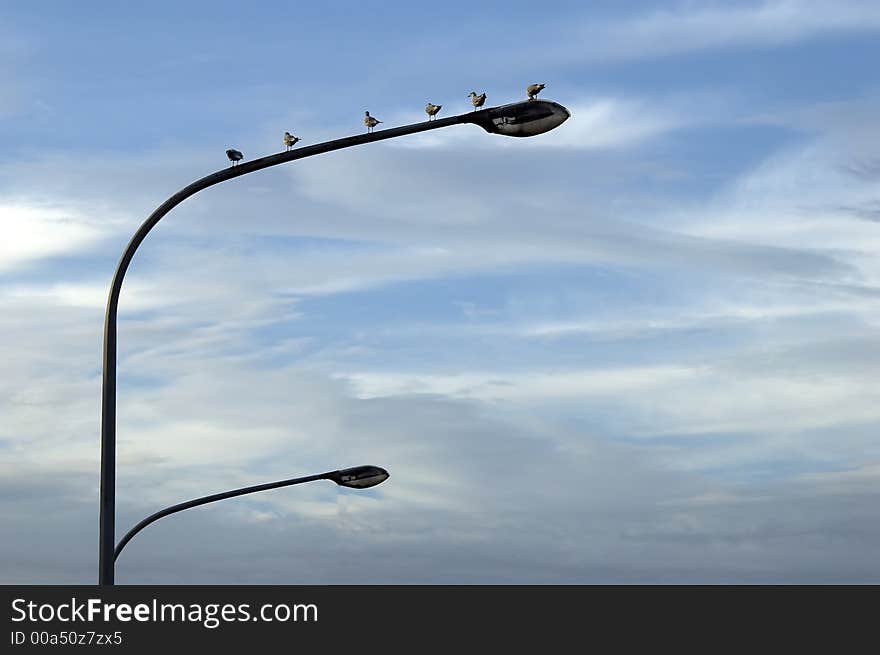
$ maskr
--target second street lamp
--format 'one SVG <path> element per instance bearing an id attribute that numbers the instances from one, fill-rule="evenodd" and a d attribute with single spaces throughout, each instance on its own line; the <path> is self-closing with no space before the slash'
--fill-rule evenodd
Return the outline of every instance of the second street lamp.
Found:
<path id="1" fill-rule="evenodd" d="M 284 480 L 247 487 L 202 497 L 168 507 L 145 518 L 126 533 L 116 546 L 114 552 L 114 562 L 119 556 L 126 544 L 139 532 L 151 523 L 171 514 L 202 505 L 238 496 L 319 480 L 330 480 L 341 486 L 358 489 L 363 489 L 375 486 L 385 481 L 390 476 L 384 468 L 366 465 L 309 476 Z"/>
<path id="2" fill-rule="evenodd" d="M 350 147 L 460 124 L 475 124 L 492 133 L 516 137 L 534 136 L 554 129 L 570 117 L 570 112 L 560 104 L 545 100 L 530 100 L 449 117 L 338 139 L 239 163 L 204 177 L 188 185 L 170 197 L 153 212 L 133 235 L 119 261 L 112 280 L 105 313 L 102 384 L 100 506 L 98 584 L 110 585 L 114 583 L 115 522 L 116 406 L 117 324 L 118 303 L 125 274 L 137 249 L 151 230 L 170 210 L 191 196 L 207 188 L 246 174 L 291 161 Z"/>

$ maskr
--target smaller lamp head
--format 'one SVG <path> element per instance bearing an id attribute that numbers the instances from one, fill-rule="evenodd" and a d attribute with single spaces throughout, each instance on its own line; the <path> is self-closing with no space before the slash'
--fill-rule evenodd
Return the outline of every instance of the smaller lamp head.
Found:
<path id="1" fill-rule="evenodd" d="M 336 471 L 328 475 L 329 479 L 341 486 L 360 489 L 372 487 L 377 485 L 389 478 L 389 474 L 384 468 L 369 466 L 360 466 Z"/>

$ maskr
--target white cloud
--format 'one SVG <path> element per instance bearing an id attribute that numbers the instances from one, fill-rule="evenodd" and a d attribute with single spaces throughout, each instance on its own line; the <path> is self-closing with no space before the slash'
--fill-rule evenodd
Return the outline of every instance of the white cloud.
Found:
<path id="1" fill-rule="evenodd" d="M 819 484 L 829 493 L 846 494 L 857 492 L 873 492 L 880 481 L 880 463 L 867 463 L 859 467 L 835 471 L 803 474 L 798 478 L 801 482 Z"/>
<path id="2" fill-rule="evenodd" d="M 109 291 L 109 279 L 101 283 L 92 282 L 72 283 L 16 284 L 0 288 L 0 296 L 10 303 L 14 302 L 23 309 L 33 310 L 35 306 L 64 306 L 98 309 L 105 308 Z M 146 285 L 136 283 L 125 286 L 125 306 L 129 311 L 155 307 L 156 303 L 148 297 L 148 290 Z"/>
<path id="3" fill-rule="evenodd" d="M 794 432 L 803 430 L 880 420 L 880 393 L 870 384 L 877 370 L 831 372 L 820 367 L 814 370 L 775 369 L 765 366 L 750 368 L 748 362 L 769 357 L 761 351 L 753 353 L 739 352 L 735 361 L 695 367 L 661 366 L 549 371 L 487 371 L 448 375 L 412 372 L 361 372 L 345 374 L 363 398 L 413 394 L 429 394 L 477 400 L 507 406 L 513 411 L 522 406 L 576 415 L 589 414 L 600 408 L 617 407 L 621 415 L 612 421 L 634 436 L 728 433 Z"/>
<path id="4" fill-rule="evenodd" d="M 102 228 L 76 210 L 51 206 L 10 202 L 0 203 L 0 225 L 3 231 L 3 238 L 0 242 L 0 271 L 7 270 L 38 259 L 81 251 L 95 244 L 104 234 Z"/>
<path id="5" fill-rule="evenodd" d="M 849 1 L 830 3 L 819 0 L 768 0 L 755 4 L 743 6 L 698 7 L 688 4 L 676 9 L 655 11 L 624 20 L 601 23 L 592 22 L 580 31 L 578 47 L 567 48 L 569 56 L 598 61 L 636 59 L 679 54 L 701 50 L 735 48 L 780 46 L 811 38 L 848 32 L 866 32 L 880 30 L 880 9 L 875 2 Z"/>
<path id="6" fill-rule="evenodd" d="M 591 101 L 573 103 L 570 109 L 573 118 L 535 144 L 546 148 L 551 146 L 590 149 L 599 149 L 631 146 L 679 127 L 687 123 L 683 116 L 677 115 L 665 107 L 647 102 L 608 98 Z M 695 117 L 692 113 L 691 120 Z"/>
<path id="7" fill-rule="evenodd" d="M 349 373 L 341 376 L 353 383 L 360 396 L 365 398 L 412 394 L 432 394 L 497 402 L 519 402 L 530 404 L 537 402 L 570 399 L 596 394 L 605 395 L 649 389 L 672 383 L 680 383 L 689 378 L 699 375 L 698 371 L 680 367 L 646 367 L 640 368 L 547 372 L 531 371 L 527 373 L 491 372 L 471 372 L 453 375 L 439 375 L 412 373 Z"/>
<path id="8" fill-rule="evenodd" d="M 865 288 L 880 288 L 880 266 L 877 262 L 880 251 L 880 221 L 871 219 L 878 202 L 876 181 L 880 178 L 876 162 L 880 161 L 880 131 L 865 109 L 877 107 L 876 102 L 856 102 L 848 109 L 835 106 L 822 124 L 816 124 L 816 111 L 812 120 L 819 134 L 774 154 L 752 170 L 733 182 L 698 213 L 681 215 L 672 219 L 681 232 L 701 237 L 729 240 L 739 243 L 793 248 L 800 251 L 826 254 L 847 265 L 850 271 L 841 273 L 837 281 L 861 285 Z"/>

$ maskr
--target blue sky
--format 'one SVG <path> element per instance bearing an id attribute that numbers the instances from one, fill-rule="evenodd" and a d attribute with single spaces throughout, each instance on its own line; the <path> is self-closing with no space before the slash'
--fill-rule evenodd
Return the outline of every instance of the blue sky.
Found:
<path id="1" fill-rule="evenodd" d="M 577 3 L 380 3 L 152 3 L 145 9 L 110 3 L 10 3 L 0 8 L 0 132 L 6 155 L 0 165 L 0 353 L 6 373 L 0 381 L 1 581 L 89 583 L 96 571 L 98 442 L 103 308 L 113 268 L 130 235 L 155 207 L 182 186 L 228 164 L 223 151 L 235 146 L 250 159 L 282 150 L 281 135 L 288 129 L 306 145 L 361 132 L 364 109 L 392 126 L 423 120 L 425 101 L 444 105 L 440 117 L 470 110 L 468 91 L 487 92 L 487 106 L 519 100 L 533 81 L 573 116 L 554 132 L 518 141 L 459 126 L 310 158 L 233 180 L 189 199 L 163 220 L 140 249 L 126 279 L 120 304 L 118 530 L 164 506 L 228 488 L 365 463 L 386 466 L 393 477 L 382 486 L 359 494 L 320 483 L 244 498 L 184 513 L 152 526 L 127 547 L 116 573 L 120 583 L 877 582 L 880 461 L 877 327 L 880 323 L 880 129 L 877 125 L 880 9 L 874 2 L 757 2 Z"/>

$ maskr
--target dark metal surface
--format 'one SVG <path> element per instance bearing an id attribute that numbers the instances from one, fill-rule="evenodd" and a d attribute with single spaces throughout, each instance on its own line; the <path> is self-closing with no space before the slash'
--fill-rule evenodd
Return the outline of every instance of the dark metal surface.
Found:
<path id="1" fill-rule="evenodd" d="M 486 109 L 473 116 L 474 122 L 488 132 L 513 137 L 526 137 L 538 135 L 551 130 L 557 127 L 571 116 L 570 112 L 563 106 L 555 102 L 543 100 L 535 100 L 509 104 Z"/>
<path id="2" fill-rule="evenodd" d="M 329 478 L 341 486 L 360 489 L 372 487 L 382 483 L 390 477 L 388 472 L 384 468 L 368 465 L 366 466 L 360 466 L 342 470 L 331 473 Z"/>
<path id="3" fill-rule="evenodd" d="M 117 266 L 110 289 L 105 316 L 103 362 L 101 440 L 100 516 L 99 537 L 99 584 L 114 584 L 116 416 L 117 310 L 123 279 L 136 250 L 153 227 L 173 208 L 194 194 L 219 183 L 266 168 L 288 162 L 341 149 L 468 122 L 479 125 L 488 131 L 498 132 L 491 122 L 510 112 L 514 119 L 524 112 L 540 112 L 539 104 L 547 101 L 525 101 L 450 117 L 343 138 L 242 162 L 201 178 L 177 192 L 158 207 L 145 221 L 130 240 Z"/>

